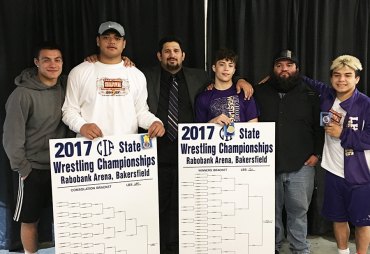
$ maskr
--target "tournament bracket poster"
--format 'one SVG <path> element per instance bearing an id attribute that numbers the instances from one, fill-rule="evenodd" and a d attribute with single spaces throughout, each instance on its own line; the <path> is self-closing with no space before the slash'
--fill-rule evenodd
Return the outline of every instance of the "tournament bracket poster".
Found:
<path id="1" fill-rule="evenodd" d="M 90 140 L 83 138 L 62 139 L 50 140 L 50 149 L 52 181 L 55 245 L 56 253 L 61 254 L 73 253 L 78 254 L 92 253 L 153 254 L 159 254 L 158 176 L 157 171 L 157 144 L 156 139 L 150 139 L 147 135 L 134 134 L 117 137 L 113 136 Z"/>
<path id="2" fill-rule="evenodd" d="M 223 253 L 246 254 L 274 253 L 275 215 L 275 123 L 235 123 L 225 127 L 215 124 L 179 124 L 179 224 L 180 254 L 219 254 Z"/>

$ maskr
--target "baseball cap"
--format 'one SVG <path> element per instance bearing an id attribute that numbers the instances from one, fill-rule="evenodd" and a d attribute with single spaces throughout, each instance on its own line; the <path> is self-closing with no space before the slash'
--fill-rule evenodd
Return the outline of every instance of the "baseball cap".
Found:
<path id="1" fill-rule="evenodd" d="M 283 50 L 277 54 L 274 59 L 274 65 L 277 61 L 282 60 L 289 60 L 293 61 L 297 66 L 298 64 L 298 60 L 296 56 L 293 51 L 289 50 Z"/>
<path id="2" fill-rule="evenodd" d="M 114 30 L 118 32 L 123 38 L 125 34 L 124 28 L 118 23 L 112 21 L 109 21 L 102 23 L 99 28 L 98 33 L 100 35 L 101 35 L 108 30 Z"/>

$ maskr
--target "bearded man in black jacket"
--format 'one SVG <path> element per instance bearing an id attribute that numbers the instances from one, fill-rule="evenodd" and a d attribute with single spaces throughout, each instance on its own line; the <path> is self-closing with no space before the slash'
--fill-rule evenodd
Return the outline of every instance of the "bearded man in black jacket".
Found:
<path id="1" fill-rule="evenodd" d="M 323 144 L 323 130 L 320 126 L 320 105 L 318 95 L 309 88 L 302 80 L 299 73 L 298 60 L 292 51 L 283 49 L 275 58 L 273 62 L 273 72 L 269 80 L 257 86 L 254 95 L 260 110 L 259 122 L 275 122 L 276 136 L 275 199 L 275 252 L 278 253 L 285 236 L 283 220 L 283 208 L 285 207 L 287 217 L 286 221 L 287 237 L 292 253 L 310 253 L 310 248 L 307 238 L 307 214 L 314 187 L 315 166 L 318 162 L 321 156 Z"/>

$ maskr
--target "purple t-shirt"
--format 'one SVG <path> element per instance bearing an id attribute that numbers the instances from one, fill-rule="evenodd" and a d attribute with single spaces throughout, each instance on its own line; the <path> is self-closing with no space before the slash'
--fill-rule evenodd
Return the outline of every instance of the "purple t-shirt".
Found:
<path id="1" fill-rule="evenodd" d="M 257 108 L 255 101 L 253 97 L 249 100 L 244 100 L 244 93 L 237 94 L 236 90 L 236 86 L 233 84 L 229 89 L 225 90 L 218 90 L 214 88 L 211 90 L 204 91 L 199 94 L 196 100 L 195 105 L 195 111 L 196 115 L 195 120 L 199 123 L 205 123 L 218 116 L 224 114 L 233 120 L 233 122 L 247 122 L 252 119 L 257 118 L 259 114 Z"/>

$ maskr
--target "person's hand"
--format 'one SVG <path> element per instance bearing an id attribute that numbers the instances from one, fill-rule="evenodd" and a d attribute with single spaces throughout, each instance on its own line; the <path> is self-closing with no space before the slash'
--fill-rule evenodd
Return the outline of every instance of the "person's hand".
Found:
<path id="1" fill-rule="evenodd" d="M 212 90 L 214 87 L 214 83 L 210 83 L 212 84 L 209 84 L 206 88 L 207 91 Z"/>
<path id="2" fill-rule="evenodd" d="M 21 180 L 23 181 L 27 179 L 25 178 L 27 178 L 29 174 L 25 176 L 21 176 Z"/>
<path id="3" fill-rule="evenodd" d="M 254 90 L 251 84 L 245 80 L 243 79 L 239 79 L 236 84 L 236 88 L 238 95 L 243 89 L 245 98 L 243 99 L 250 100 L 254 92 Z"/>
<path id="4" fill-rule="evenodd" d="M 222 114 L 210 120 L 209 123 L 216 123 L 222 125 L 220 126 L 228 125 L 232 122 L 231 119 L 224 114 Z"/>
<path id="5" fill-rule="evenodd" d="M 91 140 L 92 140 L 95 138 L 102 137 L 103 135 L 101 129 L 94 123 L 89 123 L 85 124 L 81 127 L 80 132 L 81 135 Z"/>
<path id="6" fill-rule="evenodd" d="M 156 121 L 152 123 L 148 130 L 148 134 L 150 137 L 151 138 L 158 137 L 162 137 L 164 135 L 165 131 L 164 127 L 162 123 L 158 121 Z"/>
<path id="7" fill-rule="evenodd" d="M 124 61 L 124 66 L 127 67 L 131 67 L 135 66 L 135 64 L 132 60 L 131 62 L 131 59 L 125 56 L 122 56 L 122 60 Z"/>
<path id="8" fill-rule="evenodd" d="M 94 55 L 87 56 L 84 60 L 84 61 L 88 61 L 90 63 L 94 63 L 98 61 L 98 55 L 96 54 L 92 54 Z"/>
<path id="9" fill-rule="evenodd" d="M 342 132 L 342 128 L 343 129 L 340 125 L 333 122 L 331 122 L 324 126 L 324 128 L 326 133 L 330 136 L 335 138 L 339 138 Z"/>
<path id="10" fill-rule="evenodd" d="M 305 165 L 314 167 L 318 163 L 319 159 L 317 156 L 313 155 L 312 154 L 309 158 L 304 164 Z"/>
<path id="11" fill-rule="evenodd" d="M 267 82 L 270 78 L 270 76 L 266 76 L 266 77 L 262 79 L 262 80 L 257 83 L 260 84 Z"/>

